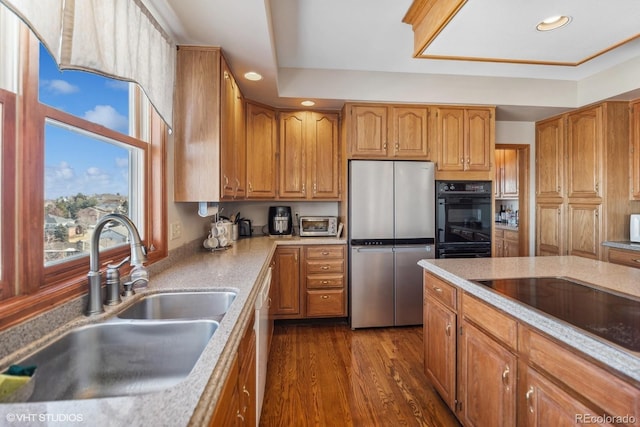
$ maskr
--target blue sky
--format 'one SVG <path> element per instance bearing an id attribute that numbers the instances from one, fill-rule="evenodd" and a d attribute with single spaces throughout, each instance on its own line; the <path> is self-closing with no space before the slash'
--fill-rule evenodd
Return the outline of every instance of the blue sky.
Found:
<path id="1" fill-rule="evenodd" d="M 45 198 L 49 199 L 76 194 L 80 192 L 85 194 L 112 193 L 128 194 L 128 151 L 123 148 L 48 124 L 45 128 Z M 40 102 L 123 133 L 128 134 L 128 83 L 106 78 L 95 74 L 78 71 L 59 71 L 54 61 L 42 45 L 40 51 L 40 81 L 39 94 Z"/>

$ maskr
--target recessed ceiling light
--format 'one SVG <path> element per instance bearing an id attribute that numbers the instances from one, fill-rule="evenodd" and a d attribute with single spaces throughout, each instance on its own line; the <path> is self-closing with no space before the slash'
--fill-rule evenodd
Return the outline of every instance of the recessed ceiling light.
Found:
<path id="1" fill-rule="evenodd" d="M 536 29 L 539 31 L 548 31 L 556 29 L 566 25 L 571 21 L 571 17 L 562 15 L 554 16 L 545 19 L 536 25 Z"/>
<path id="2" fill-rule="evenodd" d="M 246 73 L 245 72 L 244 76 L 247 80 L 256 81 L 262 80 L 262 75 L 258 73 L 253 71 L 250 71 Z"/>
<path id="3" fill-rule="evenodd" d="M 305 106 L 310 107 L 315 105 L 315 102 L 310 100 L 306 100 L 301 102 L 301 105 Z"/>

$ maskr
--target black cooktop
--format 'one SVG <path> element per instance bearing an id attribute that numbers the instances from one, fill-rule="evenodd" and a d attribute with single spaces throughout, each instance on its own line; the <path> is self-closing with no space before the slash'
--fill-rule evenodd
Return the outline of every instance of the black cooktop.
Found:
<path id="1" fill-rule="evenodd" d="M 598 336 L 632 351 L 640 351 L 640 300 L 623 296 L 591 287 L 563 277 L 535 277 L 531 278 L 497 279 L 489 280 L 475 280 L 474 282 L 487 286 L 504 295 L 519 301 Z"/>

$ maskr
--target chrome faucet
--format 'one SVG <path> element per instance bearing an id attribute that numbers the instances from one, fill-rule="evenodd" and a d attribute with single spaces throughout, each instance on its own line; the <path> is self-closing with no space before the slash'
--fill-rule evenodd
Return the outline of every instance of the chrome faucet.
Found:
<path id="1" fill-rule="evenodd" d="M 88 317 L 105 312 L 101 298 L 101 274 L 99 270 L 99 245 L 100 235 L 103 228 L 107 223 L 112 221 L 120 223 L 127 228 L 129 234 L 130 246 L 130 265 L 140 268 L 142 268 L 143 263 L 147 261 L 146 251 L 143 245 L 139 234 L 133 222 L 126 216 L 121 214 L 114 213 L 106 215 L 99 220 L 96 225 L 91 239 L 90 258 L 90 269 L 88 275 L 88 283 L 89 287 L 87 308 L 85 313 Z M 115 286 L 119 287 L 119 279 L 117 284 L 111 282 L 111 286 Z M 110 297 L 110 301 L 113 302 Z"/>

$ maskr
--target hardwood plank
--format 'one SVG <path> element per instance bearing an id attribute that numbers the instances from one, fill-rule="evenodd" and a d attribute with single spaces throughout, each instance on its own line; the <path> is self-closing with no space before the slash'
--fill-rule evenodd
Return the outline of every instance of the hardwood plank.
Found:
<path id="1" fill-rule="evenodd" d="M 422 327 L 409 327 L 351 330 L 347 324 L 302 324 L 280 323 L 275 326 L 270 355 L 265 397 L 259 426 L 419 426 L 456 426 L 460 425 L 430 384 L 423 372 Z"/>

